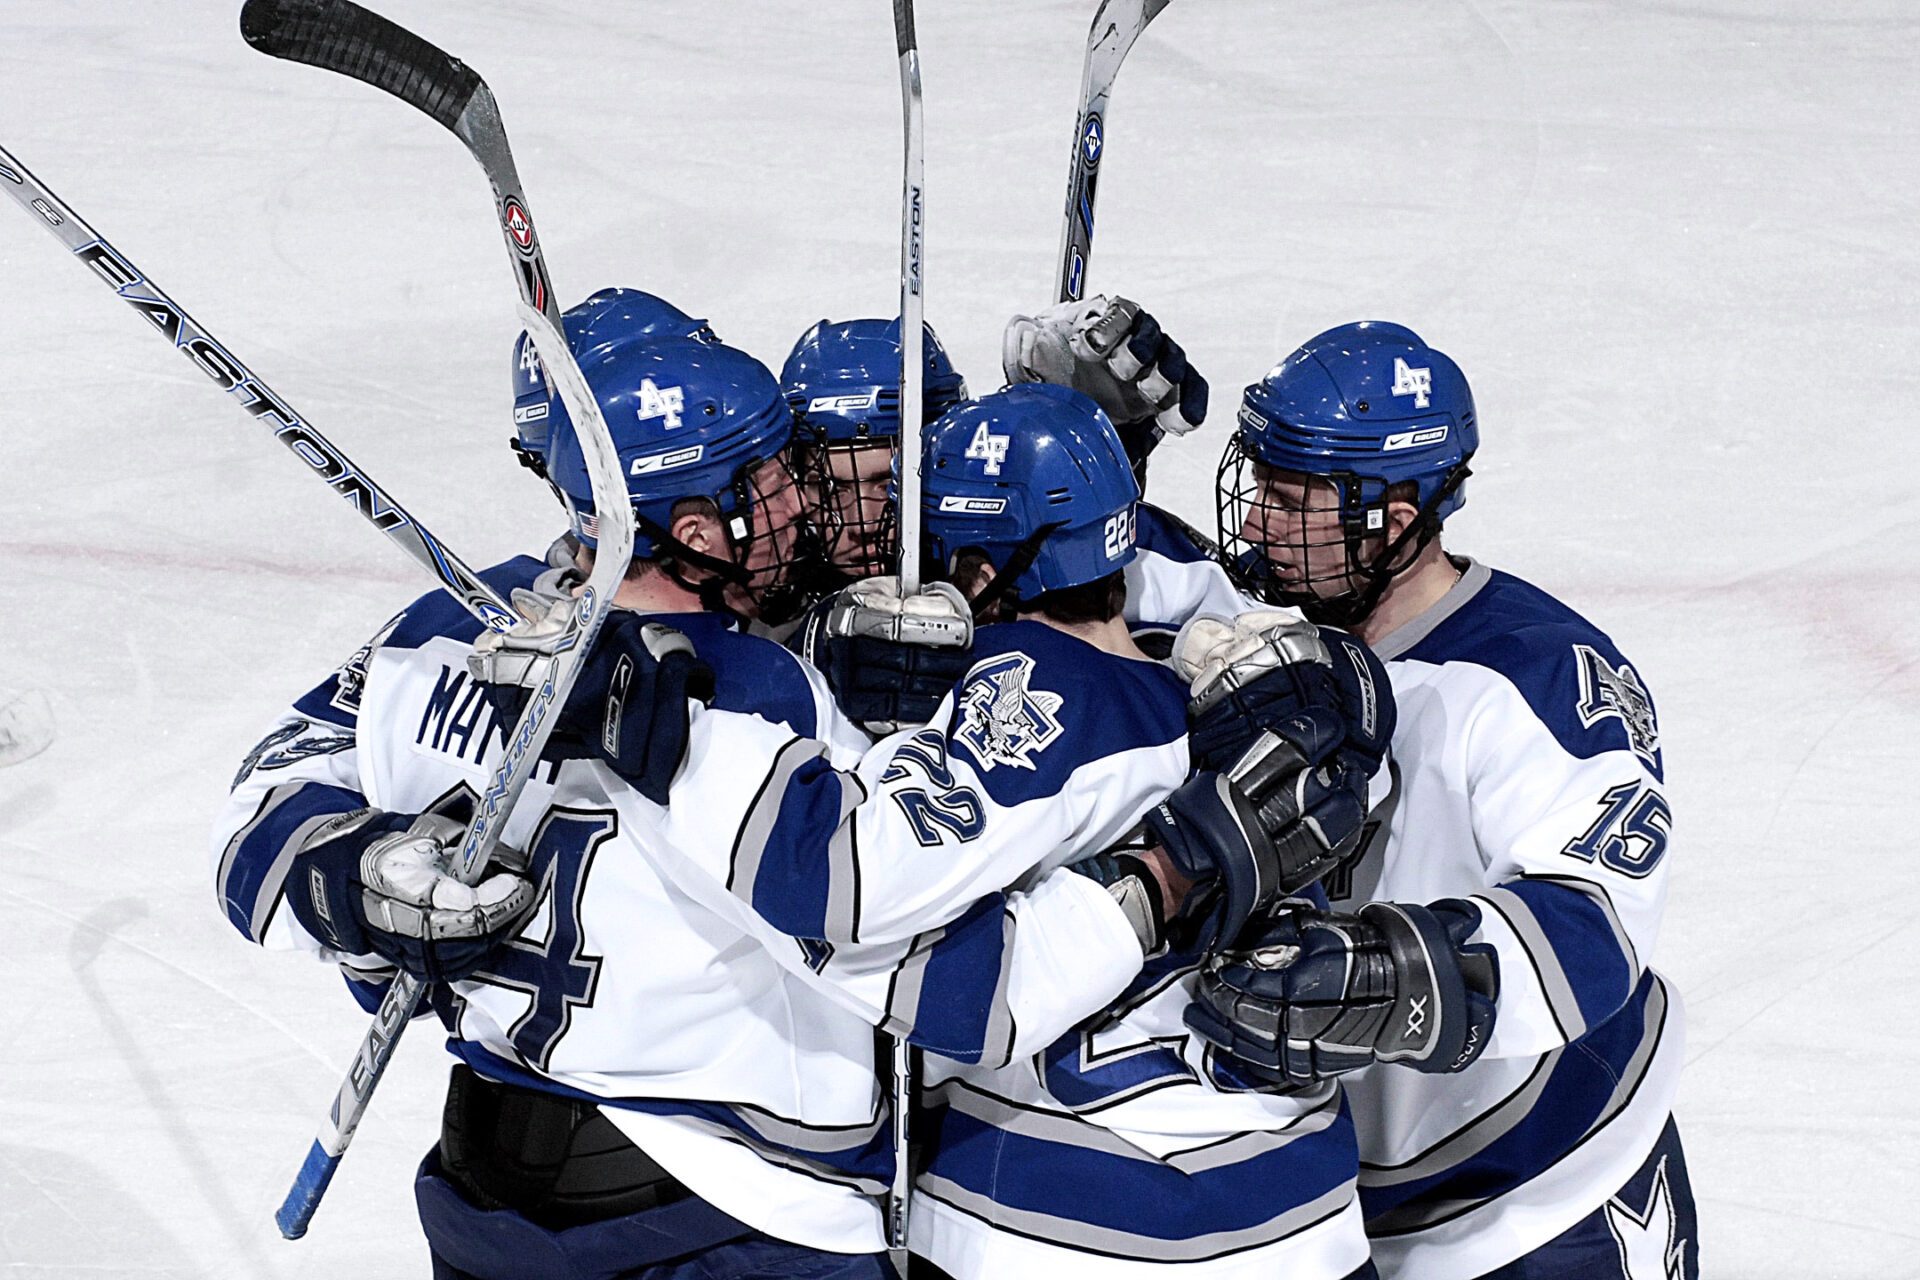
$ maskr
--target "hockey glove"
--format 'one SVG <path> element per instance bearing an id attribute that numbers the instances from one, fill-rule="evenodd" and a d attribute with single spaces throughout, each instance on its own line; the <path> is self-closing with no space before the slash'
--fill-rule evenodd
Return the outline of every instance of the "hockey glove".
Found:
<path id="1" fill-rule="evenodd" d="M 335 817 L 319 828 L 294 857 L 285 898 L 302 928 L 332 950 L 354 955 L 375 954 L 415 977 L 436 982 L 459 980 L 482 967 L 492 950 L 516 932 L 535 898 L 523 854 L 498 846 L 485 878 L 470 888 L 448 873 L 451 854 L 464 834 L 464 825 L 438 813 L 412 815 L 365 809 Z"/>
<path id="2" fill-rule="evenodd" d="M 666 805 L 671 782 L 686 753 L 690 724 L 689 698 L 711 700 L 714 688 L 713 670 L 698 657 L 686 636 L 629 611 L 610 612 L 557 717 L 543 757 L 552 760 L 600 758 L 651 801 Z M 472 676 L 486 686 L 500 717 L 507 724 L 516 723 L 532 694 L 546 681 L 567 631 L 567 621 L 575 603 L 570 596 L 535 602 L 516 592 L 514 605 L 532 615 L 508 633 L 482 633 L 467 661 Z"/>
<path id="3" fill-rule="evenodd" d="M 1176 950 L 1204 954 L 1232 944 L 1252 918 L 1281 898 L 1310 884 L 1340 865 L 1358 843 L 1366 806 L 1363 780 L 1356 791 L 1351 774 L 1322 764 L 1292 743 L 1270 732 L 1250 747 L 1229 773 L 1200 772 L 1149 813 L 1143 823 L 1152 840 L 1165 849 L 1178 873 L 1194 884 L 1174 913 L 1167 939 Z M 1320 743 L 1315 750 L 1323 756 L 1333 744 Z"/>
<path id="4" fill-rule="evenodd" d="M 1003 369 L 1009 383 L 1044 382 L 1071 387 L 1094 399 L 1119 428 L 1133 462 L 1140 465 L 1164 432 L 1183 436 L 1205 422 L 1209 391 L 1206 379 L 1189 365 L 1182 347 L 1164 334 L 1156 320 L 1129 299 L 1097 297 L 1081 302 L 1063 302 L 1031 316 L 1015 315 L 1003 333 Z"/>
<path id="5" fill-rule="evenodd" d="M 929 583 L 918 593 L 902 598 L 895 577 L 878 577 L 855 583 L 814 607 L 792 642 L 799 654 L 825 675 L 842 710 L 876 736 L 928 723 L 945 695 L 964 676 L 972 661 L 973 617 L 964 597 L 951 583 Z"/>
<path id="6" fill-rule="evenodd" d="M 1382 663 L 1365 645 L 1347 633 L 1299 621 L 1290 611 L 1256 611 L 1228 620 L 1204 614 L 1188 622 L 1176 638 L 1173 659 L 1176 669 L 1191 680 L 1189 739 L 1195 761 L 1202 768 L 1224 768 L 1264 732 L 1272 731 L 1311 752 L 1308 744 L 1330 738 L 1338 744 L 1338 763 L 1369 778 L 1383 762 L 1397 719 L 1393 694 Z"/>
<path id="7" fill-rule="evenodd" d="M 1481 923 L 1477 906 L 1452 898 L 1426 906 L 1369 902 L 1356 917 L 1289 904 L 1244 951 L 1215 956 L 1201 972 L 1185 1019 L 1189 1026 L 1237 1062 L 1240 1073 L 1288 1090 L 1304 1088 L 1376 1063 L 1398 1063 L 1429 1074 L 1458 1071 L 1477 1059 L 1492 1033 L 1499 987 L 1497 956 L 1489 945 L 1466 943 Z"/>

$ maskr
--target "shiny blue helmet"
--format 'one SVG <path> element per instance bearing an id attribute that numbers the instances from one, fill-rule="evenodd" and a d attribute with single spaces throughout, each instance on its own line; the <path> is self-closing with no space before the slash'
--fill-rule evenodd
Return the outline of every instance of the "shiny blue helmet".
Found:
<path id="1" fill-rule="evenodd" d="M 870 318 L 838 322 L 818 321 L 797 341 L 783 368 L 780 383 L 796 418 L 797 467 L 821 542 L 816 589 L 826 593 L 851 580 L 890 572 L 898 554 L 897 519 L 889 488 L 890 454 L 900 432 L 901 321 Z M 966 397 L 967 388 L 930 325 L 924 328 L 923 425 Z"/>
<path id="2" fill-rule="evenodd" d="M 792 433 L 791 415 L 771 372 L 751 356 L 724 345 L 677 336 L 589 347 L 580 365 L 608 424 L 636 516 L 635 557 L 692 563 L 730 581 L 746 584 L 753 540 L 762 535 L 778 540 L 786 526 L 757 528 L 752 516 L 755 505 L 793 486 L 784 455 Z M 569 510 L 572 532 L 585 546 L 595 546 L 597 527 L 590 482 L 577 432 L 556 401 L 548 459 L 550 476 Z M 707 499 L 715 507 L 734 549 L 732 562 L 697 554 L 670 536 L 675 505 L 688 498 Z M 766 577 L 777 579 L 783 564 L 765 566 Z M 768 463 L 780 464 L 764 477 Z"/>
<path id="3" fill-rule="evenodd" d="M 798 340 L 784 364 L 779 381 L 795 416 L 797 439 L 809 444 L 848 443 L 897 438 L 900 428 L 900 319 L 867 318 L 840 322 L 818 321 Z M 925 327 L 923 390 L 923 422 L 930 422 L 968 395 L 965 381 L 956 370 L 931 325 Z"/>
<path id="4" fill-rule="evenodd" d="M 1479 442 L 1471 389 L 1456 363 L 1403 325 L 1362 321 L 1328 330 L 1312 339 L 1245 390 L 1236 431 L 1220 464 L 1218 494 L 1221 543 L 1248 586 L 1268 601 L 1300 607 L 1317 622 L 1349 626 L 1369 614 L 1393 577 L 1409 565 L 1447 517 L 1463 505 L 1470 460 Z M 1328 483 L 1307 486 L 1307 498 L 1276 502 L 1272 484 L 1276 472 Z M 1411 501 L 1419 513 L 1399 536 L 1387 540 L 1387 505 L 1394 500 Z M 1306 531 L 1336 513 L 1343 556 L 1332 555 L 1333 539 Z"/>
<path id="5" fill-rule="evenodd" d="M 1068 388 L 1036 383 L 1016 385 L 951 409 L 927 431 L 923 464 L 923 514 L 929 569 L 954 573 L 964 552 L 980 551 L 997 572 L 988 592 L 1023 604 L 1049 592 L 1091 583 L 1124 569 L 1135 557 L 1135 509 L 1141 493 L 1114 424 L 1092 400 Z M 976 600 L 976 613 L 984 610 L 987 600 Z"/>
<path id="6" fill-rule="evenodd" d="M 584 365 L 590 353 L 639 340 L 669 336 L 691 338 L 707 342 L 719 341 L 706 320 L 692 317 L 658 296 L 636 289 L 612 287 L 600 290 L 563 314 L 563 328 L 578 360 Z M 523 465 L 545 477 L 548 442 L 554 414 L 566 411 L 549 386 L 536 349 L 524 331 L 516 339 L 513 352 L 514 417 L 515 437 L 511 444 Z"/>

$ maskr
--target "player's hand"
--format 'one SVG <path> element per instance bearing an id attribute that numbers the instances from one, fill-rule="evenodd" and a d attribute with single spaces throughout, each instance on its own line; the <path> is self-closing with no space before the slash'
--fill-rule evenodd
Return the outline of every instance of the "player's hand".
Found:
<path id="1" fill-rule="evenodd" d="M 654 803 L 668 804 L 669 786 L 685 755 L 690 731 L 690 698 L 706 701 L 713 696 L 714 676 L 685 635 L 627 610 L 610 612 L 557 717 L 543 756 L 550 759 L 599 758 Z M 516 592 L 514 604 L 529 616 L 508 633 L 482 633 L 467 661 L 472 676 L 487 686 L 499 715 L 509 724 L 517 721 L 533 691 L 545 682 L 566 636 L 573 598 L 537 599 Z"/>
<path id="2" fill-rule="evenodd" d="M 843 712 L 876 736 L 929 722 L 940 702 L 972 664 L 973 617 L 964 597 L 951 583 L 929 583 L 919 592 L 902 598 L 896 577 L 875 577 L 855 583 L 814 607 L 792 643 L 798 652 L 825 675 Z"/>
<path id="3" fill-rule="evenodd" d="M 1195 1031 L 1230 1056 L 1239 1073 L 1285 1090 L 1303 1088 L 1376 1063 L 1399 1063 L 1430 1074 L 1461 1070 L 1477 1058 L 1492 1035 L 1499 985 L 1497 956 L 1489 945 L 1467 943 L 1481 922 L 1478 909 L 1465 900 L 1446 900 L 1426 906 L 1370 902 L 1356 916 L 1319 911 L 1304 903 L 1290 903 L 1242 950 L 1214 956 L 1200 974 L 1185 1020 Z"/>
<path id="4" fill-rule="evenodd" d="M 515 933 L 535 899 L 523 854 L 498 846 L 485 878 L 470 888 L 449 874 L 450 857 L 464 833 L 464 825 L 438 813 L 411 815 L 366 809 L 331 819 L 314 833 L 294 858 L 286 889 L 287 903 L 303 928 L 326 946 L 348 955 L 377 955 L 415 977 L 434 982 L 460 980 L 482 967 L 493 949 Z"/>
<path id="5" fill-rule="evenodd" d="M 1149 424 L 1158 433 L 1186 434 L 1201 425 L 1206 417 L 1209 389 L 1206 379 L 1189 364 L 1182 348 L 1164 333 L 1155 319 L 1129 299 L 1098 296 L 1083 302 L 1063 302 L 1032 315 L 1012 316 L 1003 334 L 1003 370 L 1010 384 L 1044 382 L 1071 387 L 1091 397 L 1122 429 L 1131 424 Z"/>
<path id="6" fill-rule="evenodd" d="M 1178 949 L 1205 952 L 1230 946 L 1248 924 L 1272 903 L 1315 882 L 1340 866 L 1358 848 L 1367 811 L 1367 778 L 1338 761 L 1339 725 L 1305 717 L 1292 725 L 1293 737 L 1265 731 L 1226 771 L 1203 770 L 1150 813 L 1142 824 L 1194 887 L 1180 907 L 1169 938 Z"/>

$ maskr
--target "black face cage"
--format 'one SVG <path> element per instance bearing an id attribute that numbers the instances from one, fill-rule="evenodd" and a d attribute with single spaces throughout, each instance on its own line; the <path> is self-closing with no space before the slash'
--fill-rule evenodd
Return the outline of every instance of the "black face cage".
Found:
<path id="1" fill-rule="evenodd" d="M 1468 478 L 1467 461 L 1458 463 L 1401 534 L 1390 541 L 1385 537 L 1385 499 L 1364 506 L 1361 477 L 1349 472 L 1316 473 L 1307 487 L 1307 504 L 1297 509 L 1268 502 L 1258 464 L 1236 435 L 1223 455 L 1216 479 L 1219 542 L 1229 568 L 1243 590 L 1270 604 L 1296 608 L 1316 624 L 1351 628 L 1371 613 L 1392 579 L 1411 565 L 1440 528 L 1433 512 Z M 1331 533 L 1325 531 L 1328 521 L 1309 518 L 1334 515 Z M 1369 541 L 1379 548 L 1370 557 L 1365 553 Z M 1309 531 L 1313 524 L 1323 528 L 1317 536 Z"/>
<path id="2" fill-rule="evenodd" d="M 896 571 L 899 553 L 898 507 L 890 498 L 891 470 L 872 481 L 855 480 L 860 462 L 883 450 L 890 459 L 895 442 L 890 436 L 862 440 L 834 442 L 819 440 L 799 444 L 797 470 L 816 545 L 812 549 L 820 562 L 809 569 L 813 575 L 837 585 Z M 837 458 L 846 475 L 836 475 L 834 467 Z"/>
<path id="3" fill-rule="evenodd" d="M 729 486 L 733 510 L 720 518 L 733 554 L 731 561 L 697 552 L 672 537 L 670 531 L 635 513 L 640 525 L 662 547 L 656 558 L 665 572 L 682 587 L 696 594 L 708 609 L 732 611 L 724 598 L 728 584 L 742 588 L 756 603 L 760 621 L 774 626 L 798 616 L 809 601 L 800 586 L 800 567 L 818 542 L 807 521 L 805 501 L 792 503 L 793 515 L 774 525 L 771 513 L 756 519 L 755 512 L 772 513 L 777 499 L 799 483 L 789 450 L 783 450 L 770 458 L 752 458 L 736 470 Z M 712 576 L 696 583 L 686 578 L 685 566 L 700 568 Z M 754 559 L 763 542 L 773 548 L 758 565 Z M 764 468 L 771 471 L 769 478 L 759 475 Z"/>

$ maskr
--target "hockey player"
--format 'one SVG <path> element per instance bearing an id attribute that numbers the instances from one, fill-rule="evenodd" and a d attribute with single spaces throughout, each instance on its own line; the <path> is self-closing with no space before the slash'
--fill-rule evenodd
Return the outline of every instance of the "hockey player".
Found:
<path id="1" fill-rule="evenodd" d="M 674 1275 L 695 1254 L 700 1274 L 877 1275 L 877 1193 L 890 1158 L 876 1094 L 868 1023 L 823 1000 L 799 954 L 826 970 L 841 962 L 829 946 L 776 957 L 739 923 L 743 905 L 679 892 L 636 837 L 661 823 L 659 770 L 648 766 L 628 788 L 592 759 L 567 759 L 537 777 L 504 832 L 508 847 L 527 850 L 470 892 L 443 876 L 446 812 L 483 781 L 505 730 L 462 666 L 478 626 L 436 595 L 414 605 L 337 675 L 301 701 L 246 766 L 216 837 L 217 876 L 232 922 L 256 942 L 315 951 L 370 979 L 393 963 L 453 985 L 455 1071 L 441 1143 L 423 1167 L 417 1194 L 441 1276 Z M 619 434 L 644 542 L 618 604 L 664 614 L 697 638 L 717 674 L 713 711 L 697 721 L 783 746 L 799 735 L 820 735 L 811 758 L 853 761 L 862 739 L 834 713 L 821 686 L 779 648 L 732 631 L 711 611 L 778 577 L 739 572 L 788 520 L 767 470 L 778 462 L 791 426 L 769 373 L 739 352 L 678 338 L 608 344 L 586 370 Z M 1095 992 L 1061 1027 L 1112 997 L 1140 965 L 1137 918 L 1096 881 L 1057 873 L 911 945 L 913 991 L 879 976 L 886 1019 L 964 1058 L 1016 1017 L 991 1015 L 998 989 L 1020 1021 L 1043 1027 L 1079 982 Z M 578 452 L 563 432 L 548 461 L 589 554 L 594 528 Z M 521 559 L 489 572 L 495 586 L 558 593 L 538 562 Z M 701 753 L 728 804 L 739 804 L 739 756 L 709 742 Z M 715 816 L 702 795 L 676 796 L 677 811 Z M 823 793 L 858 785 L 808 773 Z M 705 843 L 734 835 L 706 823 Z"/>
<path id="2" fill-rule="evenodd" d="M 796 342 L 781 371 L 781 386 L 795 417 L 797 462 L 826 558 L 834 573 L 829 590 L 852 581 L 892 572 L 895 540 L 890 499 L 894 452 L 900 429 L 900 321 L 896 319 L 819 320 Z M 954 404 L 967 399 L 968 389 L 930 325 L 924 333 L 923 414 L 929 423 Z"/>
<path id="3" fill-rule="evenodd" d="M 1221 471 L 1220 535 L 1256 591 L 1320 620 L 1353 627 L 1389 665 L 1401 712 L 1392 745 L 1398 787 L 1386 828 L 1328 891 L 1341 915 L 1303 911 L 1278 924 L 1246 960 L 1219 968 L 1196 1024 L 1269 1078 L 1302 1085 L 1382 1059 L 1347 1079 L 1360 1134 L 1367 1227 L 1383 1275 L 1436 1280 L 1696 1276 L 1698 1243 L 1686 1164 L 1670 1112 L 1683 1052 L 1680 1002 L 1648 961 L 1665 901 L 1670 818 L 1655 710 L 1642 677 L 1605 634 L 1542 589 L 1442 548 L 1441 525 L 1460 505 L 1479 434 L 1469 385 L 1453 361 L 1401 325 L 1361 322 L 1319 334 L 1248 389 Z M 1497 1015 L 1480 1058 L 1456 1073 L 1423 1074 L 1391 1060 L 1410 982 L 1432 982 L 1409 962 L 1416 935 L 1434 956 L 1491 950 L 1498 963 Z M 1458 980 L 1421 1009 L 1434 1019 L 1472 1017 Z"/>

